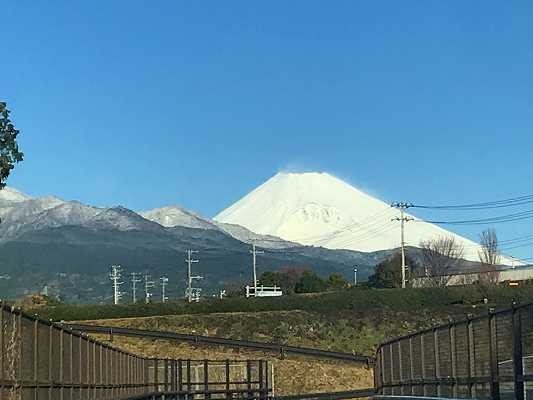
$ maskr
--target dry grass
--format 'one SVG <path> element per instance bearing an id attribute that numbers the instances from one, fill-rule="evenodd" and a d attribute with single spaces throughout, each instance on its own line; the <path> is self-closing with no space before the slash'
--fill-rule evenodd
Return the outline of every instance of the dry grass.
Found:
<path id="1" fill-rule="evenodd" d="M 431 324 L 434 316 L 422 310 L 416 315 L 384 312 L 376 313 L 353 312 L 343 318 L 296 310 L 288 311 L 215 313 L 209 314 L 174 315 L 83 321 L 81 323 L 184 333 L 196 333 L 200 335 L 215 336 L 237 339 L 245 339 L 341 351 L 359 354 L 373 355 L 377 344 L 389 337 L 415 330 L 422 324 Z M 114 344 L 140 355 L 151 357 L 185 359 L 268 359 L 274 366 L 276 392 L 280 394 L 295 394 L 349 390 L 373 387 L 373 373 L 371 369 L 354 363 L 327 360 L 291 355 L 283 361 L 271 353 L 248 350 L 228 348 L 158 340 L 119 337 L 115 335 Z M 108 336 L 100 337 L 107 340 Z"/>
<path id="2" fill-rule="evenodd" d="M 83 321 L 82 323 L 182 333 L 189 333 L 235 339 L 260 341 L 344 352 L 369 356 L 373 356 L 378 345 L 388 339 L 416 331 L 446 321 L 448 316 L 427 308 L 419 308 L 416 313 L 401 313 L 384 310 L 372 312 L 361 310 L 355 310 L 348 313 L 329 315 L 298 310 L 286 311 L 252 312 L 232 312 L 224 313 L 172 315 Z"/>
<path id="3" fill-rule="evenodd" d="M 240 349 L 232 349 L 212 348 L 203 346 L 197 347 L 187 343 L 178 343 L 170 341 L 123 337 L 115 336 L 113 340 L 113 345 L 142 356 L 162 358 L 189 359 L 235 360 L 256 359 L 265 359 L 274 365 L 275 392 L 282 395 L 349 390 L 361 388 L 368 388 L 373 386 L 373 377 L 372 370 L 353 363 L 324 360 L 317 360 L 304 357 L 294 357 L 282 360 L 270 354 L 256 351 L 244 351 Z M 105 341 L 110 340 L 108 335 L 92 335 L 100 340 Z"/>

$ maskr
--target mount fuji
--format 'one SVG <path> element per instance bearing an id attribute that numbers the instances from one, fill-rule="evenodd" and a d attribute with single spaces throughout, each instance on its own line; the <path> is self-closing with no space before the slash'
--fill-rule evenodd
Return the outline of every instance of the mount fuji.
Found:
<path id="1" fill-rule="evenodd" d="M 240 225 L 256 233 L 277 236 L 283 239 L 307 245 L 324 247 L 330 249 L 345 249 L 366 252 L 398 248 L 401 241 L 400 223 L 392 220 L 399 216 L 399 211 L 388 204 L 367 194 L 343 181 L 327 173 L 306 172 L 308 173 L 279 173 L 271 178 L 215 217 L 215 221 Z M 406 245 L 417 247 L 421 241 L 444 236 L 452 236 L 465 247 L 465 259 L 478 262 L 479 244 L 410 215 L 405 215 L 413 220 L 406 225 L 405 234 Z"/>

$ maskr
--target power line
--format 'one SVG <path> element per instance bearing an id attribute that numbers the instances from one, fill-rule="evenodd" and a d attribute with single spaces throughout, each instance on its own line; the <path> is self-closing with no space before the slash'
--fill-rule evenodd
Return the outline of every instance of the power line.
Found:
<path id="1" fill-rule="evenodd" d="M 456 225 L 479 225 L 500 223 L 521 221 L 522 220 L 533 218 L 533 210 L 528 210 L 524 211 L 500 216 L 477 219 L 467 220 L 457 220 L 453 221 L 437 220 L 418 220 L 415 222 L 423 222 L 435 224 Z"/>
<path id="2" fill-rule="evenodd" d="M 369 216 L 360 221 L 355 222 L 338 229 L 328 234 L 324 235 L 318 235 L 308 236 L 299 240 L 306 241 L 316 239 L 318 239 L 318 242 L 323 242 L 327 240 L 331 239 L 347 231 L 357 232 L 358 231 L 379 223 L 378 217 L 385 216 L 390 213 L 391 209 L 387 208 L 383 210 Z M 366 221 L 374 221 L 368 224 L 367 225 Z"/>
<path id="3" fill-rule="evenodd" d="M 426 205 L 412 204 L 411 207 L 416 208 L 430 209 L 447 210 L 478 210 L 489 209 L 502 208 L 516 206 L 533 203 L 533 195 L 526 195 L 523 196 L 496 201 L 477 203 L 466 204 L 460 205 Z"/>
<path id="4" fill-rule="evenodd" d="M 345 246 L 354 243 L 361 243 L 373 239 L 390 231 L 395 228 L 395 224 L 389 220 L 374 228 L 370 228 L 368 232 L 363 232 L 357 235 L 348 237 L 343 240 L 339 242 L 335 242 L 335 246 Z"/>
<path id="5" fill-rule="evenodd" d="M 525 235 L 527 236 L 518 237 L 510 239 L 502 240 L 498 240 L 498 245 L 505 247 L 507 246 L 505 245 L 512 245 L 533 240 L 533 235 Z M 466 245 L 463 247 L 468 248 L 475 248 L 480 246 L 480 244 L 473 244 L 471 245 Z"/>

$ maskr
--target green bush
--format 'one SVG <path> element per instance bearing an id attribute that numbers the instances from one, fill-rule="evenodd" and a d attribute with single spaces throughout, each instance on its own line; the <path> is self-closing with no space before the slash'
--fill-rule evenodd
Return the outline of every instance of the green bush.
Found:
<path id="1" fill-rule="evenodd" d="M 488 306 L 509 306 L 513 301 L 528 302 L 533 298 L 533 285 L 523 285 L 518 288 L 499 286 L 488 288 L 476 284 L 464 287 L 392 289 L 376 289 L 361 287 L 353 287 L 347 290 L 312 294 L 281 296 L 276 298 L 251 298 L 237 297 L 222 299 L 210 299 L 190 304 L 180 300 L 163 303 L 119 305 L 79 305 L 63 304 L 42 307 L 27 311 L 38 314 L 43 318 L 61 321 L 120 318 L 164 315 L 203 314 L 225 312 L 245 312 L 299 310 L 328 314 L 341 310 L 368 311 L 376 309 L 382 310 L 414 312 L 421 307 L 446 307 L 454 305 L 470 305 L 483 304 L 484 297 L 489 300 Z"/>

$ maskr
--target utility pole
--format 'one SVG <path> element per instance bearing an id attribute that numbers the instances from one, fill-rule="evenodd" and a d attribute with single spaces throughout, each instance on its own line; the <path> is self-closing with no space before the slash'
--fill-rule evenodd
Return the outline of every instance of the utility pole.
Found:
<path id="1" fill-rule="evenodd" d="M 401 255 L 402 261 L 401 270 L 402 284 L 402 288 L 406 288 L 406 275 L 405 252 L 405 236 L 404 232 L 405 228 L 405 222 L 408 222 L 414 219 L 406 216 L 405 218 L 405 210 L 413 205 L 412 204 L 403 202 L 398 202 L 400 203 L 395 203 L 391 204 L 391 206 L 400 210 L 400 217 L 394 218 L 393 217 L 392 221 L 400 221 L 401 225 Z"/>
<path id="2" fill-rule="evenodd" d="M 150 300 L 153 294 L 151 293 L 150 289 L 154 288 L 155 286 L 155 282 L 149 279 L 151 278 L 149 272 L 145 272 L 144 277 L 144 282 L 145 298 L 145 302 L 146 304 L 150 303 Z"/>
<path id="3" fill-rule="evenodd" d="M 257 280 L 256 261 L 256 255 L 258 254 L 262 254 L 265 252 L 263 251 L 256 250 L 256 246 L 255 243 L 252 243 L 252 249 L 250 252 L 252 255 L 253 278 L 254 296 L 258 295 L 257 294 Z"/>
<path id="4" fill-rule="evenodd" d="M 354 286 L 358 285 L 357 284 L 357 273 L 358 271 L 356 267 L 354 269 Z"/>
<path id="5" fill-rule="evenodd" d="M 192 255 L 199 252 L 195 250 L 187 250 L 187 258 L 184 260 L 187 264 L 187 281 L 186 298 L 189 303 L 193 301 L 193 293 L 194 289 L 192 286 L 193 280 L 198 279 L 204 278 L 200 276 L 192 276 L 192 264 L 200 261 L 197 259 L 192 259 Z"/>
<path id="6" fill-rule="evenodd" d="M 117 265 L 112 265 L 111 267 L 111 271 L 109 275 L 110 279 L 113 283 L 113 302 L 115 305 L 119 304 L 120 300 L 122 296 L 122 292 L 120 290 L 120 285 L 124 284 L 120 280 L 122 275 L 121 274 L 121 266 Z"/>
<path id="7" fill-rule="evenodd" d="M 137 290 L 136 284 L 142 281 L 141 276 L 140 278 L 140 273 L 134 272 L 131 273 L 132 293 L 132 299 L 133 303 L 136 303 L 137 301 L 137 296 L 136 298 Z"/>
<path id="8" fill-rule="evenodd" d="M 168 277 L 164 276 L 163 275 L 160 279 L 161 284 L 162 296 L 162 302 L 165 303 L 168 299 L 168 298 L 165 293 L 166 286 L 168 285 Z"/>

